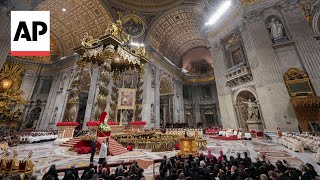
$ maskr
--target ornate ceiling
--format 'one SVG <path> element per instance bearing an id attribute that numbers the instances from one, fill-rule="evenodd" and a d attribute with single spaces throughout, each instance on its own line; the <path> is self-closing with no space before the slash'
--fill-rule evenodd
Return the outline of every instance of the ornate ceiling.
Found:
<path id="1" fill-rule="evenodd" d="M 72 54 L 74 48 L 80 45 L 80 40 L 86 32 L 95 37 L 97 37 L 103 34 L 109 21 L 111 21 L 111 17 L 109 13 L 105 8 L 105 7 L 100 0 L 46 0 L 38 5 L 34 10 L 50 10 L 51 16 L 51 34 L 52 38 L 56 41 L 59 46 L 58 48 L 60 51 L 60 57 L 65 56 Z M 61 10 L 65 8 L 65 11 Z"/>
<path id="2" fill-rule="evenodd" d="M 156 20 L 150 28 L 147 38 L 147 42 L 154 48 L 160 51 L 166 57 L 174 63 L 179 66 L 181 66 L 181 59 L 182 55 L 191 49 L 197 47 L 204 47 L 208 44 L 203 33 L 201 33 L 204 22 L 204 14 L 201 9 L 197 8 L 193 6 L 180 6 L 170 10 L 159 17 Z"/>
<path id="3" fill-rule="evenodd" d="M 119 18 L 124 21 L 123 25 L 127 24 L 127 31 L 133 32 L 135 41 L 143 42 L 151 47 L 156 49 L 167 58 L 179 67 L 182 67 L 182 58 L 185 53 L 195 48 L 207 47 L 208 43 L 207 39 L 203 30 L 204 24 L 208 17 L 222 0 L 40 0 L 44 2 L 40 2 L 33 10 L 51 10 L 51 36 L 54 43 L 52 49 L 55 49 L 55 55 L 59 57 L 67 56 L 73 54 L 73 49 L 80 45 L 80 40 L 86 32 L 95 37 L 102 35 L 108 23 L 109 22 Z M 196 57 L 200 60 L 206 59 L 206 62 L 212 62 L 206 57 Z M 192 62 L 197 60 L 193 58 Z"/>
<path id="4" fill-rule="evenodd" d="M 106 2 L 110 1 L 113 3 L 125 8 L 135 11 L 151 12 L 162 11 L 175 7 L 185 1 L 187 0 L 105 0 Z"/>

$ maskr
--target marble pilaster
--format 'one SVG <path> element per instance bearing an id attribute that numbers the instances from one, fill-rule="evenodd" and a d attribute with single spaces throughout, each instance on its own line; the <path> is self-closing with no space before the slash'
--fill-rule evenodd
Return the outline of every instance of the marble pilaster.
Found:
<path id="1" fill-rule="evenodd" d="M 53 114 L 54 108 L 54 106 L 56 102 L 57 97 L 57 93 L 59 90 L 60 81 L 60 77 L 58 75 L 54 75 L 56 76 L 53 76 L 53 79 L 51 87 L 47 100 L 43 113 L 39 120 L 40 122 L 38 127 L 36 128 L 38 129 L 45 130 L 49 128 L 53 128 L 55 126 L 54 122 L 51 122 Z M 54 124 L 49 124 L 52 123 Z"/>
<path id="2" fill-rule="evenodd" d="M 89 92 L 87 101 L 86 110 L 84 118 L 84 124 L 83 129 L 87 129 L 87 126 L 85 126 L 85 123 L 90 121 L 93 120 L 92 112 L 94 111 L 94 102 L 96 94 L 94 93 L 96 92 L 99 75 L 99 68 L 95 67 L 97 68 L 92 68 L 91 79 Z"/>
<path id="3" fill-rule="evenodd" d="M 5 61 L 10 49 L 10 33 L 11 35 L 10 26 L 10 12 L 7 8 L 0 6 L 0 17 L 1 21 L 0 32 L 0 69 L 1 69 Z"/>
<path id="4" fill-rule="evenodd" d="M 230 90 L 230 89 L 226 84 L 226 68 L 224 60 L 224 53 L 222 48 L 220 42 L 219 43 L 213 44 L 211 48 L 211 53 L 213 57 L 214 73 L 216 79 L 217 97 L 219 104 L 220 114 L 221 118 L 220 119 L 222 124 L 224 128 L 237 128 L 237 122 L 232 102 L 232 96 Z"/>
<path id="5" fill-rule="evenodd" d="M 299 55 L 304 68 L 307 72 L 309 76 L 317 96 L 320 96 L 320 70 L 319 72 L 320 64 L 320 47 L 315 38 L 315 36 L 304 15 L 299 6 L 288 10 L 283 10 L 283 15 L 293 40 L 295 43 L 296 48 Z"/>
<path id="6" fill-rule="evenodd" d="M 290 98 L 283 80 L 283 75 L 279 68 L 280 66 L 276 55 L 272 46 L 273 45 L 265 25 L 265 22 L 258 17 L 258 20 L 248 21 L 242 30 L 241 33 L 249 63 L 256 89 L 262 112 L 261 111 L 267 130 L 274 130 L 278 127 L 284 130 L 297 130 L 298 127 L 296 118 L 290 103 Z M 289 122 L 291 125 L 287 126 Z"/>

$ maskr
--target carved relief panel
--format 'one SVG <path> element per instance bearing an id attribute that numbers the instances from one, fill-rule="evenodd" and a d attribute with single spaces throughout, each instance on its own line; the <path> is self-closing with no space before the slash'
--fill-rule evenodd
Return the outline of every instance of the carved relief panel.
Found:
<path id="1" fill-rule="evenodd" d="M 225 42 L 225 50 L 226 60 L 225 58 L 227 68 L 229 69 L 236 66 L 240 64 L 244 64 L 246 61 L 246 60 L 243 47 L 241 38 L 239 34 L 235 33 L 234 33 L 227 38 Z"/>

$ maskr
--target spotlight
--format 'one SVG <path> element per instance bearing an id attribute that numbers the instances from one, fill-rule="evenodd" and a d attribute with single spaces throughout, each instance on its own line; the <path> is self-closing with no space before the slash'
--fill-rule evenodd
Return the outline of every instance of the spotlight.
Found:
<path id="1" fill-rule="evenodd" d="M 206 25 L 211 25 L 217 22 L 218 19 L 226 12 L 231 5 L 231 0 L 227 0 L 229 1 L 225 1 L 213 15 L 212 15 L 207 23 L 204 24 Z"/>
<path id="2" fill-rule="evenodd" d="M 61 9 L 63 10 L 61 11 L 66 12 L 66 9 L 64 8 Z"/>

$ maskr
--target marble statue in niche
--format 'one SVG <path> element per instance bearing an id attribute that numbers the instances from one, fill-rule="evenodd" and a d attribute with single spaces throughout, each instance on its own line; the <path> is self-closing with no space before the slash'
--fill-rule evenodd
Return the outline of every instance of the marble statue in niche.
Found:
<path id="1" fill-rule="evenodd" d="M 64 88 L 65 84 L 66 76 L 62 76 L 61 79 L 60 86 L 59 87 L 59 91 L 62 92 Z"/>
<path id="2" fill-rule="evenodd" d="M 278 20 L 275 19 L 277 18 L 271 18 L 271 20 L 268 25 L 268 27 L 270 30 L 270 32 L 272 39 L 275 43 L 279 40 L 282 39 L 286 39 L 285 35 L 284 34 L 284 27 L 282 23 Z"/>
<path id="3" fill-rule="evenodd" d="M 155 73 L 155 69 L 151 69 L 152 75 L 151 87 L 154 88 L 155 88 L 155 83 L 156 85 L 155 80 L 156 82 L 156 78 L 155 75 L 156 77 Z"/>
<path id="4" fill-rule="evenodd" d="M 300 3 L 301 6 L 303 10 L 306 17 L 310 17 L 320 6 L 320 0 L 301 0 Z"/>
<path id="5" fill-rule="evenodd" d="M 244 103 L 247 107 L 247 113 L 248 111 L 247 117 L 247 121 L 259 121 L 259 111 L 258 106 L 256 102 L 252 102 L 251 99 L 247 99 L 249 100 L 247 102 L 243 101 L 241 102 Z"/>
<path id="6" fill-rule="evenodd" d="M 57 113 L 58 111 L 58 107 L 56 107 L 54 111 L 54 112 L 51 122 L 53 125 L 56 121 Z"/>
<path id="7" fill-rule="evenodd" d="M 156 122 L 155 110 L 154 105 L 155 104 L 151 104 L 151 121 L 152 123 Z"/>

